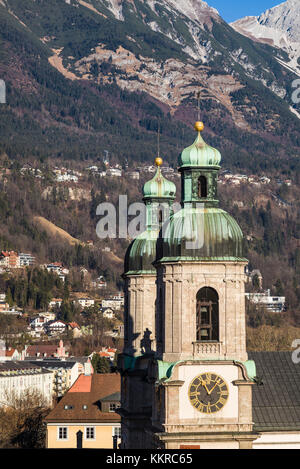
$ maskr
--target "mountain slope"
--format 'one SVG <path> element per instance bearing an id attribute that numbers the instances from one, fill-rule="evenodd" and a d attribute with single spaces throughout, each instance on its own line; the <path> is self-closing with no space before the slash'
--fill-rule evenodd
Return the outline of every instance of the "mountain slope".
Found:
<path id="1" fill-rule="evenodd" d="M 245 17 L 231 24 L 235 30 L 254 40 L 274 46 L 287 52 L 289 60 L 287 61 L 283 60 L 279 61 L 286 66 L 291 69 L 300 76 L 300 6 L 298 0 L 289 0 L 269 10 L 257 17 Z"/>
<path id="2" fill-rule="evenodd" d="M 242 36 L 223 21 L 216 11 L 203 2 L 166 0 L 53 0 L 49 2 L 45 0 L 0 0 L 0 37 L 6 57 L 1 60 L 0 73 L 8 83 L 8 106 L 1 108 L 0 147 L 11 156 L 34 156 L 40 158 L 55 157 L 97 159 L 106 147 L 121 160 L 139 160 L 152 159 L 155 152 L 157 121 L 161 121 L 163 151 L 169 161 L 175 163 L 179 150 L 194 137 L 190 126 L 197 116 L 195 95 L 200 88 L 202 97 L 202 116 L 205 121 L 209 141 L 222 149 L 225 164 L 255 171 L 266 168 L 268 164 L 286 171 L 299 167 L 300 120 L 290 110 L 291 83 L 296 76 L 277 61 L 288 58 L 285 52 Z"/>

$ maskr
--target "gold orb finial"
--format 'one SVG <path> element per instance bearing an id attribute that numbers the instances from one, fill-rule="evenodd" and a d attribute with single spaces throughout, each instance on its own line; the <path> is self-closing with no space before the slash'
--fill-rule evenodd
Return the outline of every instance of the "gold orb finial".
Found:
<path id="1" fill-rule="evenodd" d="M 196 122 L 194 127 L 196 131 L 200 132 L 204 130 L 204 123 L 200 121 L 198 121 Z"/>
<path id="2" fill-rule="evenodd" d="M 163 162 L 163 159 L 161 157 L 157 157 L 155 160 L 155 165 L 158 167 L 162 166 Z"/>

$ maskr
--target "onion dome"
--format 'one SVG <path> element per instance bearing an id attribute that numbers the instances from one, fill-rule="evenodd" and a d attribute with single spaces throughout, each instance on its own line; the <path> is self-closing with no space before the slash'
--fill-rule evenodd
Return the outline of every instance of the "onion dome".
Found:
<path id="1" fill-rule="evenodd" d="M 201 135 L 201 132 L 204 128 L 204 124 L 201 122 L 196 122 L 195 126 L 195 130 L 198 131 L 198 135 L 194 143 L 190 146 L 183 150 L 180 159 L 180 164 L 181 168 L 188 167 L 220 167 L 221 157 L 220 152 L 216 149 L 206 144 Z"/>
<path id="2" fill-rule="evenodd" d="M 159 246 L 157 250 L 157 258 L 161 261 L 173 261 L 182 260 L 197 261 L 201 260 L 230 261 L 244 261 L 242 253 L 243 247 L 243 234 L 239 226 L 233 217 L 226 212 L 219 208 L 207 208 L 185 207 L 173 216 L 166 230 L 164 238 L 159 240 Z"/>
<path id="3" fill-rule="evenodd" d="M 159 234 L 159 230 L 152 230 L 154 231 L 147 230 L 136 238 L 130 245 L 126 252 L 125 259 L 124 271 L 126 275 L 152 274 L 157 272 L 155 268 L 154 269 L 153 263 L 156 258 L 156 249 L 157 241 Z"/>
<path id="4" fill-rule="evenodd" d="M 157 170 L 155 175 L 153 179 L 145 183 L 143 190 L 144 200 L 150 199 L 174 199 L 176 192 L 176 187 L 174 183 L 168 180 L 162 175 L 161 168 L 163 161 L 159 156 L 155 161 L 156 167 L 157 165 Z"/>
<path id="5" fill-rule="evenodd" d="M 237 222 L 226 212 L 218 207 L 219 203 L 217 195 L 217 174 L 220 168 L 221 155 L 219 151 L 211 147 L 204 142 L 200 133 L 204 126 L 202 122 L 197 122 L 195 126 L 198 136 L 194 144 L 183 151 L 181 158 L 182 165 L 180 169 L 182 180 L 182 209 L 171 217 L 168 225 L 164 231 L 164 237 L 158 239 L 157 254 L 157 261 L 162 262 L 187 261 L 245 261 L 242 256 L 243 244 L 243 234 Z"/>
<path id="6" fill-rule="evenodd" d="M 155 274 L 156 270 L 153 263 L 156 259 L 157 240 L 159 236 L 161 225 L 159 221 L 158 212 L 161 204 L 167 203 L 172 213 L 172 205 L 174 201 L 176 192 L 176 185 L 162 176 L 161 172 L 161 168 L 163 161 L 161 158 L 156 158 L 155 163 L 157 167 L 156 173 L 153 179 L 145 184 L 143 189 L 144 201 L 146 208 L 146 231 L 139 235 L 130 245 L 126 252 L 124 269 L 125 275 L 130 275 Z"/>

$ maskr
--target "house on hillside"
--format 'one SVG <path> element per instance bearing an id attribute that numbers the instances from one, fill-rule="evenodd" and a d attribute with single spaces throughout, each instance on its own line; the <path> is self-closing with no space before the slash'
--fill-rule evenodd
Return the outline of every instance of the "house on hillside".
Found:
<path id="1" fill-rule="evenodd" d="M 67 328 L 67 324 L 64 322 L 60 320 L 55 320 L 53 321 L 48 321 L 44 326 L 45 333 L 50 336 L 58 336 L 66 332 Z"/>
<path id="2" fill-rule="evenodd" d="M 251 303 L 261 307 L 265 307 L 269 312 L 278 313 L 284 312 L 286 309 L 286 297 L 272 296 L 269 289 L 263 293 L 246 293 L 245 295 Z"/>
<path id="3" fill-rule="evenodd" d="M 82 334 L 80 326 L 75 322 L 72 322 L 67 324 L 67 330 L 71 332 L 73 337 L 74 338 L 78 338 L 82 336 Z"/>
<path id="4" fill-rule="evenodd" d="M 45 318 L 49 321 L 51 321 L 55 320 L 56 316 L 55 313 L 49 312 L 42 312 L 44 313 L 39 313 L 39 316 L 41 316 Z"/>
<path id="5" fill-rule="evenodd" d="M 7 303 L 5 299 L 4 300 L 0 300 L 0 313 L 8 311 L 10 307 L 8 303 Z"/>
<path id="6" fill-rule="evenodd" d="M 46 444 L 47 448 L 81 448 L 85 449 L 90 448 L 104 448 L 111 449 L 120 442 L 121 432 L 121 418 L 115 411 L 120 405 L 120 398 L 121 380 L 119 374 L 94 374 L 92 375 L 80 375 L 76 382 L 45 419 L 47 426 L 47 440 Z"/>
<path id="7" fill-rule="evenodd" d="M 82 308 L 86 308 L 89 307 L 94 306 L 95 302 L 95 300 L 90 298 L 84 297 L 80 297 L 82 298 L 77 298 L 74 302 L 79 304 Z"/>
<path id="8" fill-rule="evenodd" d="M 20 259 L 17 252 L 11 251 L 2 251 L 0 255 L 0 266 L 5 267 L 10 269 L 19 268 L 20 266 Z"/>
<path id="9" fill-rule="evenodd" d="M 107 319 L 115 319 L 115 313 L 113 309 L 111 308 L 107 308 L 103 309 L 103 317 Z"/>
<path id="10" fill-rule="evenodd" d="M 29 324 L 31 331 L 33 331 L 35 335 L 39 335 L 44 334 L 45 330 L 44 329 L 45 325 L 49 322 L 49 319 L 44 316 L 37 315 L 39 316 L 32 317 Z"/>
<path id="11" fill-rule="evenodd" d="M 6 348 L 5 341 L 0 341 L 0 362 L 7 361 L 23 360 L 23 356 L 22 352 L 20 352 L 15 348 L 10 347 Z"/>
<path id="12" fill-rule="evenodd" d="M 22 353 L 19 352 L 16 348 L 8 347 L 8 349 L 6 349 L 5 355 L 5 359 L 9 361 L 9 360 L 14 361 L 18 360 L 16 361 L 22 360 Z"/>
<path id="13" fill-rule="evenodd" d="M 96 279 L 96 280 L 92 282 L 92 287 L 95 288 L 105 288 L 107 287 L 107 283 L 103 276 L 101 276 Z"/>
<path id="14" fill-rule="evenodd" d="M 36 258 L 30 254 L 26 253 L 19 253 L 19 259 L 20 267 L 22 267 L 31 266 L 35 264 L 36 260 Z"/>
<path id="15" fill-rule="evenodd" d="M 63 300 L 60 298 L 55 298 L 51 300 L 49 304 L 49 308 L 53 309 L 53 308 L 57 307 L 60 308 L 62 304 Z"/>
<path id="16" fill-rule="evenodd" d="M 114 310 L 119 311 L 124 305 L 124 295 L 120 294 L 107 299 L 102 300 L 102 301 L 101 305 L 103 309 L 106 308 L 111 308 Z"/>

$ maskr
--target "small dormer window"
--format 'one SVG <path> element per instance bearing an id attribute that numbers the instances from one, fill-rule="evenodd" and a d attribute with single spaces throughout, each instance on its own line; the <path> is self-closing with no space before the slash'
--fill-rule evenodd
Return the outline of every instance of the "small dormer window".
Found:
<path id="1" fill-rule="evenodd" d="M 73 406 L 71 405 L 65 405 L 64 408 L 64 410 L 69 410 L 73 409 Z"/>
<path id="2" fill-rule="evenodd" d="M 110 403 L 109 406 L 109 412 L 115 412 L 117 408 L 121 407 L 120 406 L 120 404 L 118 403 Z"/>

